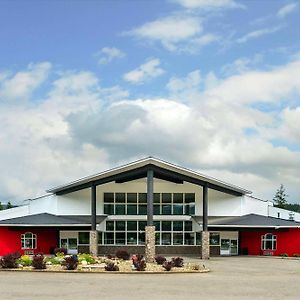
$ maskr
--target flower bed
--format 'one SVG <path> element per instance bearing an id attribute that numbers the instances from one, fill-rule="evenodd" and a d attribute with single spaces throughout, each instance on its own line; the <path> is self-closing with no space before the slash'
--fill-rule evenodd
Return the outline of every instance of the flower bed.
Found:
<path id="1" fill-rule="evenodd" d="M 131 259 L 126 260 L 112 256 L 100 257 L 94 257 L 89 254 L 67 255 L 63 253 L 57 253 L 56 256 L 43 256 L 41 253 L 32 257 L 26 256 L 19 256 L 15 254 L 11 254 L 0 259 L 1 271 L 31 271 L 54 272 L 97 273 L 127 273 L 125 274 L 135 273 L 205 273 L 209 271 L 204 265 L 193 264 L 189 263 L 185 264 L 182 258 L 178 257 L 169 261 L 163 260 L 159 256 L 157 260 L 159 263 L 147 263 L 142 255 L 135 255 L 131 256 Z"/>

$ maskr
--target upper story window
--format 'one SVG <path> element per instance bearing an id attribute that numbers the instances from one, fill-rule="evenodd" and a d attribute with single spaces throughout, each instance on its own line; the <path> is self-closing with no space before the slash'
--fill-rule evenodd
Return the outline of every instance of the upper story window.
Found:
<path id="1" fill-rule="evenodd" d="M 110 215 L 147 215 L 147 193 L 104 193 L 104 213 Z M 195 193 L 154 193 L 153 205 L 154 215 L 190 215 L 195 214 Z"/>
<path id="2" fill-rule="evenodd" d="M 27 232 L 21 235 L 21 245 L 22 249 L 36 249 L 37 245 L 37 238 L 36 234 L 34 234 L 30 232 Z"/>
<path id="3" fill-rule="evenodd" d="M 270 233 L 268 233 L 266 234 L 261 236 L 261 246 L 262 250 L 276 250 L 277 244 L 277 236 Z"/>

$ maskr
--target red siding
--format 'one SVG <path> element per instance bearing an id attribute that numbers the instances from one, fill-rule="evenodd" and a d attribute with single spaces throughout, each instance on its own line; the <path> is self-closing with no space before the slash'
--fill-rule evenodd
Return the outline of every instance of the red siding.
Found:
<path id="1" fill-rule="evenodd" d="M 277 236 L 277 250 L 273 251 L 273 255 L 279 255 L 283 253 L 287 253 L 290 257 L 294 254 L 300 254 L 300 229 L 288 229 L 285 231 L 276 230 L 272 230 L 246 231 L 240 232 L 240 245 L 241 249 L 247 249 L 249 255 L 261 255 L 264 253 L 261 249 L 261 236 L 267 233 L 271 233 Z"/>
<path id="2" fill-rule="evenodd" d="M 16 252 L 24 253 L 24 250 L 21 249 L 21 234 L 27 232 L 31 232 L 37 235 L 37 247 L 33 252 L 41 252 L 45 254 L 49 254 L 52 248 L 57 247 L 58 241 L 57 242 L 58 233 L 57 229 L 47 228 L 31 228 L 17 229 L 10 227 L 0 227 L 0 256 L 5 255 L 9 253 Z"/>

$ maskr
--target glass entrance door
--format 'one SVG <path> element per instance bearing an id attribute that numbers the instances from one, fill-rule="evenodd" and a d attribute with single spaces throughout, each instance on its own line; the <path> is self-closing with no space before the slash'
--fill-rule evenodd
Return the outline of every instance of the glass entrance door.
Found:
<path id="1" fill-rule="evenodd" d="M 221 245 L 220 254 L 225 256 L 228 255 L 228 256 L 233 255 L 238 255 L 238 243 L 237 239 L 221 239 Z"/>
<path id="2" fill-rule="evenodd" d="M 230 255 L 230 239 L 221 239 L 221 245 L 220 254 L 223 255 Z"/>
<path id="3" fill-rule="evenodd" d="M 70 254 L 77 254 L 78 251 L 77 248 L 78 243 L 77 238 L 62 238 L 60 241 L 60 246 L 67 249 L 69 255 Z"/>

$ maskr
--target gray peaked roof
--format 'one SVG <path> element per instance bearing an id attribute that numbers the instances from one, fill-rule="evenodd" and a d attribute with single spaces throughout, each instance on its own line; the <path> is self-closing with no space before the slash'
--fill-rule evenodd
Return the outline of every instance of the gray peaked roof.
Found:
<path id="1" fill-rule="evenodd" d="M 253 227 L 257 228 L 262 227 L 267 227 L 274 228 L 279 227 L 283 228 L 296 227 L 300 227 L 300 223 L 295 221 L 282 219 L 278 218 L 270 217 L 254 214 L 246 214 L 248 215 L 238 216 L 209 217 L 208 226 L 213 227 L 245 227 L 245 228 L 249 227 Z M 202 216 L 192 216 L 197 223 L 202 224 Z"/>
<path id="2" fill-rule="evenodd" d="M 206 182 L 211 185 L 230 190 L 240 194 L 240 195 L 249 194 L 253 193 L 250 191 L 232 184 L 227 183 L 217 179 L 200 173 L 159 159 L 152 157 L 148 157 L 143 159 L 102 172 L 94 175 L 88 176 L 60 186 L 49 189 L 47 192 L 58 194 L 66 193 L 73 190 L 80 189 L 88 187 L 93 182 L 106 182 L 105 179 L 113 178 L 121 174 L 145 167 L 145 166 L 149 165 L 175 173 L 180 174 L 185 177 L 204 182 Z"/>
<path id="3" fill-rule="evenodd" d="M 56 215 L 45 213 L 40 214 L 30 215 L 3 220 L 0 221 L 0 226 L 6 225 L 7 226 L 91 226 L 91 216 L 87 215 Z M 97 216 L 97 220 L 96 220 L 98 224 L 102 222 L 106 217 L 105 215 L 100 215 L 102 216 Z"/>
<path id="4" fill-rule="evenodd" d="M 231 217 L 225 216 L 213 217 L 209 217 L 208 226 L 211 227 L 221 227 L 244 228 L 291 228 L 300 227 L 300 223 L 293 221 L 264 216 L 253 214 L 247 214 L 249 215 Z M 63 226 L 91 226 L 91 217 L 87 215 L 56 215 L 45 213 L 40 214 L 31 215 L 9 219 L 0 221 L 0 226 L 50 226 L 54 227 Z M 106 215 L 100 215 L 96 217 L 98 224 L 106 219 Z M 192 218 L 198 223 L 202 225 L 202 216 L 193 216 Z"/>

